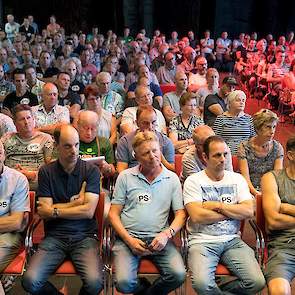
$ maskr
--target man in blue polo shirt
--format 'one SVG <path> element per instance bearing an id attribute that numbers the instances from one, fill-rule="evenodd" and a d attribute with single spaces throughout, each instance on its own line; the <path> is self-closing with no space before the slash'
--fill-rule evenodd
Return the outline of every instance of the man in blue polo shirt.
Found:
<path id="1" fill-rule="evenodd" d="M 186 216 L 183 205 L 181 186 L 177 175 L 164 167 L 161 163 L 161 154 L 159 141 L 155 133 L 150 131 L 136 133 L 132 146 L 139 164 L 120 173 L 116 182 L 111 208 L 109 214 L 109 219 L 118 236 L 113 247 L 114 261 L 116 272 L 116 287 L 119 292 L 126 293 L 153 295 L 162 295 L 167 294 L 181 285 L 185 279 L 185 269 L 181 256 L 170 239 L 181 229 L 185 222 Z M 158 267 L 161 275 L 151 286 L 147 280 L 138 280 L 137 271 L 141 257 L 149 259 Z M 168 224 L 169 211 L 174 210 L 174 219 Z"/>
<path id="2" fill-rule="evenodd" d="M 58 154 L 58 160 L 42 167 L 39 172 L 38 180 L 39 184 L 37 195 L 38 197 L 38 213 L 44 221 L 45 238 L 40 244 L 37 252 L 33 255 L 23 279 L 23 286 L 26 291 L 32 294 L 52 295 L 57 294 L 61 294 L 52 284 L 47 281 L 48 278 L 64 260 L 66 256 L 70 257 L 78 273 L 81 277 L 83 284 L 79 294 L 91 294 L 96 295 L 103 289 L 102 268 L 102 264 L 98 255 L 98 243 L 96 237 L 97 230 L 96 221 L 94 215 L 98 200 L 100 184 L 100 175 L 97 167 L 79 159 L 79 137 L 77 132 L 71 125 L 64 125 L 58 129 L 54 133 Z"/>

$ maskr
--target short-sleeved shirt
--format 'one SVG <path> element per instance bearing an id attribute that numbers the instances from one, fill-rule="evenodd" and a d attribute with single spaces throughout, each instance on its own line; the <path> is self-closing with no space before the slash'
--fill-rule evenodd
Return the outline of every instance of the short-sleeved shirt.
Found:
<path id="1" fill-rule="evenodd" d="M 132 142 L 134 137 L 138 131 L 134 131 L 120 138 L 119 143 L 118 142 L 116 154 L 117 162 L 121 162 L 128 163 L 128 168 L 133 167 L 137 165 L 138 163 L 134 156 L 135 156 L 134 151 L 132 147 Z M 155 131 L 155 133 L 157 136 L 159 140 L 160 146 L 161 151 L 166 160 L 170 163 L 174 163 L 174 159 L 175 155 L 174 147 L 170 139 L 162 133 Z"/>
<path id="2" fill-rule="evenodd" d="M 172 68 L 173 69 L 169 69 L 164 65 L 163 64 L 157 71 L 156 75 L 160 84 L 173 84 L 175 83 L 176 67 Z"/>
<path id="3" fill-rule="evenodd" d="M 176 132 L 178 136 L 178 140 L 186 140 L 192 138 L 192 133 L 193 131 L 197 126 L 204 125 L 204 124 L 203 120 L 199 117 L 195 115 L 192 115 L 189 120 L 189 123 L 187 127 L 183 123 L 181 114 L 171 120 L 169 126 L 170 132 Z"/>
<path id="4" fill-rule="evenodd" d="M 63 98 L 59 97 L 58 100 L 58 104 L 62 106 L 67 106 L 67 105 L 71 106 L 75 104 L 79 104 L 80 106 L 82 105 L 81 100 L 79 94 L 78 94 L 73 91 L 69 89 L 67 95 L 64 97 Z"/>
<path id="5" fill-rule="evenodd" d="M 85 192 L 89 192 L 95 194 L 99 194 L 100 190 L 100 176 L 98 168 L 94 165 L 78 159 L 75 168 L 70 174 L 66 173 L 58 160 L 50 163 L 50 164 L 42 166 L 38 175 L 38 184 L 37 197 L 45 197 L 52 198 L 53 204 L 58 203 L 67 203 L 71 201 L 71 198 L 77 196 L 81 189 L 82 183 L 86 180 L 86 185 Z M 46 236 L 52 236 L 61 239 L 66 239 L 81 240 L 89 236 L 93 236 L 97 231 L 97 224 L 94 216 L 90 219 L 71 219 L 59 218 L 44 221 L 44 227 Z"/>
<path id="6" fill-rule="evenodd" d="M 0 174 L 0 204 L 1 202 L 0 211 L 0 216 L 7 216 L 11 214 L 9 213 L 16 212 L 30 212 L 30 203 L 28 194 L 29 192 L 29 188 L 27 178 L 21 173 L 11 168 L 4 166 L 2 174 Z"/>
<path id="7" fill-rule="evenodd" d="M 107 138 L 101 137 L 97 137 L 99 146 L 99 152 L 98 149 L 97 140 L 95 139 L 91 142 L 90 143 L 86 143 L 82 141 L 80 141 L 79 153 L 81 156 L 86 155 L 94 157 L 101 156 L 105 156 L 105 161 L 110 164 L 112 164 L 115 162 L 114 158 L 114 154 L 112 146 L 110 142 Z"/>
<path id="8" fill-rule="evenodd" d="M 56 105 L 55 105 L 51 111 L 47 113 L 43 104 L 42 104 L 32 107 L 32 109 L 36 124 L 36 128 L 37 128 L 48 125 L 55 124 L 61 122 L 70 123 L 70 116 L 68 108 L 64 106 Z"/>
<path id="9" fill-rule="evenodd" d="M 185 152 L 182 158 L 182 168 L 183 166 L 182 173 L 182 181 L 183 181 L 189 176 L 206 168 L 206 166 L 204 162 L 202 162 L 197 153 L 195 146 L 192 146 L 190 149 Z M 225 170 L 232 171 L 233 171 L 232 160 L 230 149 L 228 149 L 228 153 L 226 154 L 225 165 Z"/>
<path id="10" fill-rule="evenodd" d="M 18 163 L 24 168 L 33 171 L 37 171 L 45 162 L 45 158 L 51 158 L 52 153 L 54 144 L 52 137 L 48 134 L 42 132 L 36 131 L 32 138 L 27 139 L 23 139 L 19 137 L 17 133 L 9 133 L 3 136 L 1 140 L 4 146 L 6 157 L 5 164 L 11 168 L 15 168 Z"/>
<path id="11" fill-rule="evenodd" d="M 167 92 L 169 93 L 165 93 L 163 97 L 163 107 L 168 106 L 170 106 L 173 111 L 174 111 L 177 115 L 181 113 L 179 101 L 180 97 L 176 95 L 176 92 Z"/>
<path id="12" fill-rule="evenodd" d="M 34 106 L 39 104 L 38 99 L 36 95 L 28 91 L 22 96 L 16 96 L 16 92 L 14 91 L 12 92 L 6 96 L 3 102 L 3 106 L 4 108 L 8 108 L 11 112 L 16 105 L 21 104 L 27 104 L 31 106 Z"/>
<path id="13" fill-rule="evenodd" d="M 226 112 L 226 105 L 224 100 L 217 94 L 211 94 L 206 97 L 204 105 L 204 120 L 205 124 L 211 127 L 214 125 L 215 120 L 217 116 L 209 110 L 209 107 L 215 104 L 219 104 L 224 112 L 225 110 Z"/>
<path id="14" fill-rule="evenodd" d="M 239 147 L 238 154 L 239 159 L 246 159 L 248 164 L 249 173 L 250 179 L 254 187 L 258 189 L 260 188 L 260 182 L 262 175 L 274 169 L 274 164 L 276 159 L 283 159 L 284 155 L 284 151 L 282 145 L 277 141 L 273 139 L 273 147 L 265 157 L 258 157 L 255 153 L 254 149 L 252 146 L 252 140 L 251 139 L 241 142 Z"/>
<path id="15" fill-rule="evenodd" d="M 246 181 L 242 175 L 234 172 L 226 171 L 225 169 L 223 178 L 219 181 L 214 181 L 209 178 L 204 170 L 203 170 L 188 177 L 184 184 L 183 194 L 184 198 L 184 205 L 194 202 L 198 202 L 215 201 L 228 204 L 237 204 L 247 200 L 251 200 L 252 198 Z M 225 242 L 237 237 L 240 227 L 240 220 L 228 219 L 208 224 L 202 224 L 194 223 L 189 219 L 188 223 L 189 239 L 189 245 L 206 242 L 210 243 L 219 242 Z"/>
<path id="16" fill-rule="evenodd" d="M 238 145 L 243 141 L 248 139 L 256 134 L 255 131 L 252 118 L 250 115 L 246 114 L 237 117 L 233 117 L 222 114 L 217 117 L 213 126 L 213 129 L 216 135 L 223 137 L 223 138 L 229 147 L 231 151 L 232 155 L 237 155 Z"/>
<path id="17" fill-rule="evenodd" d="M 47 68 L 44 73 L 40 67 L 38 67 L 36 68 L 37 78 L 40 79 L 45 78 L 49 78 L 54 76 L 58 74 L 59 72 L 58 68 L 52 67 Z"/>
<path id="18" fill-rule="evenodd" d="M 136 114 L 138 107 L 136 106 L 134 107 L 129 107 L 125 109 L 123 113 L 121 122 L 121 126 L 127 124 L 134 127 L 134 131 L 138 127 L 136 121 Z M 157 131 L 162 132 L 166 127 L 166 123 L 165 119 L 163 115 L 159 110 L 155 109 L 157 119 L 156 126 L 157 127 L 155 127 Z"/>
<path id="19" fill-rule="evenodd" d="M 124 100 L 121 95 L 113 91 L 109 91 L 106 95 L 102 96 L 101 100 L 102 108 L 109 112 L 117 118 L 121 117 L 124 110 Z"/>
<path id="20" fill-rule="evenodd" d="M 162 165 L 162 172 L 150 183 L 140 171 L 139 169 L 140 165 L 138 165 L 120 173 L 117 179 L 113 196 L 112 204 L 122 205 L 121 220 L 124 227 L 133 237 L 154 237 L 154 236 L 168 227 L 168 219 L 170 210 L 176 211 L 177 210 L 183 209 L 183 202 L 181 192 L 181 186 L 178 178 L 176 174 L 170 171 Z"/>
<path id="21" fill-rule="evenodd" d="M 5 134 L 11 132 L 16 132 L 16 128 L 12 119 L 8 116 L 4 114 L 0 113 L 0 137 L 1 137 Z"/>

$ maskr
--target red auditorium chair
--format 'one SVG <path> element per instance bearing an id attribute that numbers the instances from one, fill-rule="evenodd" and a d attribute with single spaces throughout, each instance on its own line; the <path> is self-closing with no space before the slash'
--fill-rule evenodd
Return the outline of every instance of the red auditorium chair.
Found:
<path id="1" fill-rule="evenodd" d="M 5 269 L 2 273 L 4 275 L 10 275 L 21 276 L 23 273 L 25 268 L 27 255 L 27 248 L 25 247 L 27 238 L 27 236 L 25 240 L 25 245 L 22 246 L 19 252 L 19 253 L 13 260 Z M 28 231 L 33 221 L 34 214 L 35 208 L 35 192 L 31 191 L 29 192 L 30 204 L 30 210 L 28 224 Z"/>
<path id="2" fill-rule="evenodd" d="M 179 177 L 181 176 L 182 170 L 182 159 L 183 155 L 181 154 L 175 154 L 175 172 L 178 176 Z"/>
<path id="3" fill-rule="evenodd" d="M 166 93 L 171 92 L 176 90 L 176 86 L 173 84 L 161 84 L 160 87 L 163 94 L 164 95 Z"/>
<path id="4" fill-rule="evenodd" d="M 232 155 L 232 162 L 233 170 L 234 172 L 238 172 L 239 174 L 240 170 L 239 168 L 238 157 L 236 155 Z"/>
<path id="5" fill-rule="evenodd" d="M 102 248 L 103 248 L 104 224 L 104 214 L 105 196 L 105 192 L 101 192 L 99 196 L 99 200 L 96 208 L 95 215 L 98 225 L 98 238 L 100 242 L 100 247 L 98 255 L 102 255 L 102 259 L 104 262 L 104 254 Z M 43 220 L 39 218 L 34 224 L 30 232 L 29 240 L 30 250 L 30 256 L 35 252 L 38 245 L 40 243 L 44 236 Z M 65 260 L 58 268 L 55 273 L 55 275 L 66 276 L 73 276 L 77 274 L 74 266 L 70 260 Z M 66 279 L 63 286 L 66 287 Z"/>

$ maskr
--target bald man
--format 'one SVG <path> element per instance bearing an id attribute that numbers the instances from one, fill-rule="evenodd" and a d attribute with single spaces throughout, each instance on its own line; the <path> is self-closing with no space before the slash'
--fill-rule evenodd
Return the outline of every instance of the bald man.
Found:
<path id="1" fill-rule="evenodd" d="M 36 124 L 36 128 L 40 131 L 48 133 L 53 135 L 54 129 L 62 125 L 70 123 L 70 118 L 69 109 L 65 106 L 58 105 L 58 90 L 56 86 L 52 83 L 47 83 L 43 86 L 42 93 L 42 103 L 36 106 L 32 107 L 33 112 Z"/>
<path id="2" fill-rule="evenodd" d="M 103 289 L 102 263 L 98 254 L 97 227 L 94 215 L 100 193 L 100 176 L 98 168 L 94 165 L 79 159 L 79 135 L 75 128 L 69 125 L 64 125 L 54 131 L 54 135 L 59 159 L 41 167 L 38 176 L 38 205 L 37 212 L 44 222 L 45 237 L 38 247 L 38 251 L 32 257 L 23 278 L 23 288 L 31 294 L 40 294 L 44 295 L 61 294 L 52 284 L 47 281 L 50 275 L 54 273 L 57 267 L 64 261 L 65 257 L 70 257 L 83 284 L 79 294 L 88 294 L 97 295 Z"/>
<path id="3" fill-rule="evenodd" d="M 203 145 L 207 138 L 215 135 L 215 134 L 212 128 L 206 125 L 202 125 L 195 128 L 193 132 L 193 136 L 194 144 L 183 156 L 182 161 L 183 168 L 182 175 L 182 179 L 183 181 L 189 176 L 194 173 L 198 172 L 206 168 L 206 163 L 203 157 Z M 229 147 L 228 152 L 226 157 L 225 170 L 233 171 L 232 163 L 232 159 Z"/>
<path id="4" fill-rule="evenodd" d="M 113 148 L 109 140 L 109 139 L 97 135 L 98 133 L 98 124 L 99 118 L 96 112 L 87 110 L 79 111 L 76 124 L 79 135 L 80 141 L 80 146 L 79 153 L 81 157 L 93 157 L 104 156 L 106 160 L 100 161 L 97 163 L 99 167 L 102 174 L 107 177 L 111 176 L 115 173 L 115 169 L 114 165 L 115 161 L 114 157 Z"/>

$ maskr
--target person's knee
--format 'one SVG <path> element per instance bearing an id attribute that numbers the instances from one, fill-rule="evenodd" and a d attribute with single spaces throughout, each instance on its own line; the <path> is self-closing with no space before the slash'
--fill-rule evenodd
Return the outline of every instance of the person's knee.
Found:
<path id="1" fill-rule="evenodd" d="M 185 269 L 177 269 L 179 270 L 172 271 L 166 274 L 165 279 L 165 281 L 169 281 L 169 283 L 173 283 L 175 286 L 179 286 L 182 285 L 186 278 L 186 274 Z"/>
<path id="2" fill-rule="evenodd" d="M 245 282 L 245 286 L 248 291 L 254 294 L 257 293 L 265 287 L 266 282 L 264 277 L 262 273 L 258 274 L 260 273 L 257 274 Z"/>
<path id="3" fill-rule="evenodd" d="M 283 280 L 273 279 L 275 280 L 271 280 L 268 284 L 268 291 L 270 295 L 291 295 L 291 288 L 289 283 L 287 280 Z"/>
<path id="4" fill-rule="evenodd" d="M 137 286 L 137 280 L 120 279 L 115 282 L 115 284 L 117 291 L 122 293 L 125 294 L 129 293 L 133 293 Z"/>
<path id="5" fill-rule="evenodd" d="M 42 283 L 38 281 L 36 277 L 33 276 L 33 274 L 27 271 L 23 276 L 22 281 L 22 285 L 24 290 L 32 294 L 33 294 L 38 291 L 42 287 Z"/>
<path id="6" fill-rule="evenodd" d="M 87 294 L 91 294 L 96 295 L 100 293 L 100 292 L 103 288 L 103 283 L 102 279 L 95 277 L 91 278 L 88 278 L 84 281 L 83 288 L 84 289 L 87 291 Z"/>
<path id="7" fill-rule="evenodd" d="M 208 277 L 202 276 L 203 275 L 200 275 L 196 276 L 192 276 L 191 278 L 192 282 L 192 286 L 195 291 L 199 294 L 205 294 L 209 292 L 209 290 L 214 288 L 215 287 L 216 287 L 215 281 L 214 280 L 213 285 L 210 286 L 210 282 L 208 281 Z"/>

